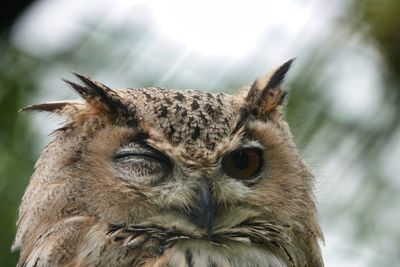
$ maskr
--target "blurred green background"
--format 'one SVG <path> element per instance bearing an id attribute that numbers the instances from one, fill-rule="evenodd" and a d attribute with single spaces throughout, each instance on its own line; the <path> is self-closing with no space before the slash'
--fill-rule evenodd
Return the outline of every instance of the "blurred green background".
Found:
<path id="1" fill-rule="evenodd" d="M 88 74 L 112 87 L 162 86 L 179 89 L 190 88 L 230 92 L 290 58 L 297 57 L 297 61 L 287 79 L 291 89 L 287 115 L 301 153 L 318 173 L 316 188 L 321 220 L 326 240 L 323 250 L 326 266 L 400 266 L 400 40 L 400 0 L 350 0 L 332 1 L 326 0 L 258 1 L 113 1 L 44 0 L 40 1 L 20 1 L 14 6 L 1 9 L 0 25 L 0 266 L 15 266 L 19 254 L 9 252 L 15 231 L 18 205 L 33 169 L 34 161 L 50 138 L 48 134 L 61 123 L 58 119 L 36 114 L 21 114 L 17 112 L 21 107 L 38 102 L 76 97 L 61 81 L 61 77 L 72 78 L 70 70 Z"/>

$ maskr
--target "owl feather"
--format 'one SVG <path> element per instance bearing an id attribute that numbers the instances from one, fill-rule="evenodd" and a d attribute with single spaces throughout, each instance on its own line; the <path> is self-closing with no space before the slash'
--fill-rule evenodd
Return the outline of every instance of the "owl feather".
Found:
<path id="1" fill-rule="evenodd" d="M 58 101 L 29 106 L 22 110 L 52 113 L 69 118 L 64 126 L 53 134 L 53 139 L 41 153 L 19 209 L 18 229 L 13 248 L 21 251 L 18 266 L 186 266 L 200 267 L 298 266 L 323 267 L 318 241 L 323 239 L 317 218 L 316 204 L 313 192 L 315 175 L 298 153 L 284 115 L 284 101 L 287 94 L 283 81 L 293 61 L 291 60 L 241 90 L 239 94 L 208 93 L 195 90 L 173 90 L 156 87 L 129 89 L 113 89 L 85 75 L 75 74 L 80 83 L 65 80 L 83 99 L 83 101 Z"/>

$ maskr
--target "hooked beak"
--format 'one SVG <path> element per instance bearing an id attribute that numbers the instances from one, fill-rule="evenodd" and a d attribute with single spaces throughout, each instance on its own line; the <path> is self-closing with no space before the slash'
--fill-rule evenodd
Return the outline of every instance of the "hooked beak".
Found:
<path id="1" fill-rule="evenodd" d="M 193 221 L 199 226 L 207 231 L 207 235 L 211 233 L 216 212 L 216 205 L 211 193 L 210 186 L 206 183 L 202 183 L 199 188 L 197 201 L 197 205 L 194 211 L 193 217 Z"/>

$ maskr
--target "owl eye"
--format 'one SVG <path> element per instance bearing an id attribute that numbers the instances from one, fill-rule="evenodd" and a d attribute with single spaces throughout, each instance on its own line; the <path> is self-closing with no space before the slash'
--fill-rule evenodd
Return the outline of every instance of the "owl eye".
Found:
<path id="1" fill-rule="evenodd" d="M 134 144 L 136 145 L 130 145 L 119 150 L 116 154 L 114 158 L 115 163 L 121 178 L 126 181 L 143 185 L 151 185 L 158 182 L 168 175 L 172 168 L 171 160 L 166 156 L 160 152 L 152 148 Z"/>
<path id="2" fill-rule="evenodd" d="M 243 148 L 233 151 L 229 154 L 224 157 L 222 162 L 222 166 L 225 173 L 229 176 L 234 178 L 243 179 L 254 177 L 261 169 L 263 160 L 262 159 L 262 151 L 260 148 L 256 148 Z"/>

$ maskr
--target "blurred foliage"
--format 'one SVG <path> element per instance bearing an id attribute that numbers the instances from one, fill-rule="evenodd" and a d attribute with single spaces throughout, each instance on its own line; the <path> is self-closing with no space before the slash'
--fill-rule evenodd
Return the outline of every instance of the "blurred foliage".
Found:
<path id="1" fill-rule="evenodd" d="M 341 220 L 350 219 L 344 223 L 347 232 L 355 242 L 351 244 L 343 244 L 343 254 L 350 258 L 359 252 L 358 248 L 367 245 L 375 252 L 368 260 L 369 266 L 394 266 L 400 263 L 400 237 L 394 221 L 388 225 L 386 217 L 393 218 L 386 214 L 399 199 L 397 186 L 385 175 L 382 164 L 393 139 L 399 134 L 400 94 L 400 35 L 397 30 L 400 25 L 400 0 L 353 0 L 340 21 L 336 24 L 330 36 L 302 55 L 308 65 L 298 66 L 299 71 L 292 81 L 292 90 L 287 112 L 288 119 L 298 143 L 302 151 L 312 151 L 325 160 L 334 153 L 344 157 L 345 164 L 337 170 L 337 176 L 345 177 L 336 184 L 344 187 L 352 182 L 347 174 L 357 170 L 361 178 L 350 198 L 344 198 L 334 203 L 323 204 L 322 217 L 326 228 L 334 228 Z M 32 103 L 32 99 L 39 93 L 37 88 L 44 77 L 61 66 L 98 76 L 117 80 L 126 78 L 127 82 L 138 86 L 155 85 L 167 81 L 166 86 L 180 85 L 183 89 L 187 83 L 193 85 L 193 81 L 169 79 L 169 62 L 175 53 L 180 53 L 179 48 L 170 48 L 170 54 L 160 58 L 144 58 L 148 65 L 132 65 L 132 59 L 145 57 L 140 53 L 147 43 L 136 41 L 144 39 L 151 29 L 143 25 L 134 29 L 99 29 L 95 21 L 91 23 L 86 21 L 86 27 L 90 28 L 89 34 L 80 34 L 66 49 L 45 57 L 33 56 L 15 47 L 6 33 L 2 35 L 0 41 L 0 155 L 0 266 L 15 266 L 18 254 L 9 252 L 16 228 L 17 208 L 33 168 L 38 137 L 29 116 L 17 114 L 18 109 Z M 384 61 L 380 74 L 382 83 L 382 101 L 374 118 L 344 117 L 336 115 L 332 100 L 325 90 L 327 84 L 335 84 L 335 78 L 328 79 L 325 71 L 335 63 L 349 39 L 361 33 L 363 42 L 370 43 L 377 48 Z M 232 76 L 225 78 L 223 88 L 229 88 L 240 83 L 241 76 Z M 128 75 L 139 68 L 142 75 L 135 80 Z M 342 147 L 352 152 L 344 155 L 339 154 Z M 206 76 L 214 71 L 210 69 Z M 206 83 L 202 88 L 208 88 Z M 333 66 L 338 69 L 342 66 Z"/>
<path id="2" fill-rule="evenodd" d="M 369 0 L 365 1 L 358 1 L 355 9 L 360 9 L 361 15 L 361 21 L 366 22 L 370 27 L 370 37 L 377 45 L 385 59 L 388 65 L 388 71 L 390 71 L 393 79 L 400 79 L 400 36 L 399 32 L 400 18 L 399 14 L 400 8 L 400 1 L 392 0 Z"/>
<path id="3" fill-rule="evenodd" d="M 17 111 L 32 97 L 36 90 L 34 85 L 35 77 L 35 71 L 37 64 L 36 60 L 22 53 L 5 40 L 0 45 L 0 78 L 0 123 L 1 127 L 0 136 L 0 212 L 1 216 L 0 225 L 0 266 L 11 266 L 15 265 L 17 258 L 17 253 L 10 255 L 10 246 L 15 235 L 17 214 L 19 203 L 32 171 L 32 167 L 34 162 L 33 149 L 34 140 L 38 138 L 31 131 L 31 125 L 27 117 L 20 116 Z"/>
<path id="4" fill-rule="evenodd" d="M 27 7 L 28 6 L 33 2 L 35 1 L 31 0 L 18 0 L 20 1 L 15 1 L 11 4 L 5 8 L 0 9 L 0 33 L 1 33 L 5 34 L 9 32 L 15 21 Z"/>

